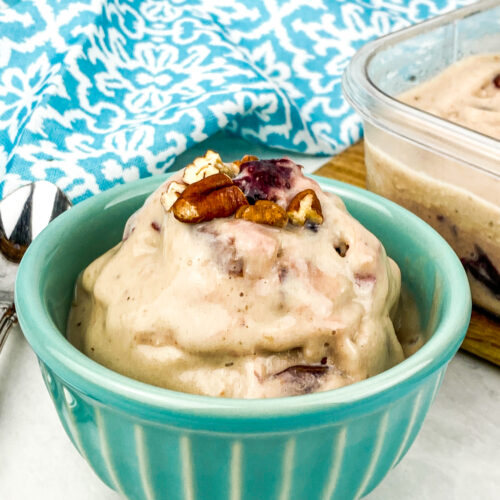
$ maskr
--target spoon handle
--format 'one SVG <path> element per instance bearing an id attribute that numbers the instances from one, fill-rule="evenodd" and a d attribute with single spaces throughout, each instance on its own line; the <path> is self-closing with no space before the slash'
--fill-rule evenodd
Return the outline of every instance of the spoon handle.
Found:
<path id="1" fill-rule="evenodd" d="M 15 307 L 13 303 L 4 303 L 0 305 L 0 315 L 1 313 L 0 322 L 0 354 L 11 327 L 13 325 L 17 322 L 17 318 L 15 310 Z"/>

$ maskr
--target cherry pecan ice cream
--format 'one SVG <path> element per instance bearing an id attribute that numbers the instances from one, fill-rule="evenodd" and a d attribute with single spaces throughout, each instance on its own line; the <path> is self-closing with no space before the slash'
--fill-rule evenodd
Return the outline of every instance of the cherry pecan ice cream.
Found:
<path id="1" fill-rule="evenodd" d="M 337 388 L 375 375 L 402 361 L 421 341 L 415 337 L 399 341 L 393 325 L 400 294 L 400 273 L 396 264 L 387 256 L 379 240 L 348 214 L 340 198 L 323 192 L 316 182 L 302 175 L 301 168 L 288 159 L 262 160 L 250 156 L 234 163 L 223 163 L 218 154 L 209 152 L 162 184 L 127 222 L 122 242 L 92 263 L 80 276 L 68 324 L 69 339 L 88 356 L 113 370 L 142 381 L 178 391 L 215 396 L 253 398 L 294 395 Z"/>
<path id="2" fill-rule="evenodd" d="M 413 145 L 399 146 L 392 141 L 389 147 L 382 149 L 376 144 L 365 140 L 365 157 L 367 169 L 367 185 L 369 189 L 396 202 L 415 213 L 439 231 L 459 256 L 467 273 L 474 303 L 500 317 L 500 176 L 487 174 L 451 160 L 420 147 L 416 151 Z M 418 85 L 399 97 L 402 102 L 500 141 L 500 54 L 478 54 L 463 59 L 453 64 L 429 80 Z"/>

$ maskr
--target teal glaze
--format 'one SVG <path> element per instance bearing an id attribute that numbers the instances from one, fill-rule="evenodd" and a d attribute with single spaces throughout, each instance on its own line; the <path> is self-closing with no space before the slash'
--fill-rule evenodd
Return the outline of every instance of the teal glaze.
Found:
<path id="1" fill-rule="evenodd" d="M 129 379 L 93 362 L 66 341 L 64 331 L 76 276 L 88 263 L 119 241 L 126 219 L 166 177 L 160 176 L 113 188 L 76 206 L 53 222 L 31 245 L 20 266 L 16 286 L 16 305 L 22 330 L 39 359 L 43 377 L 65 430 L 76 448 L 104 482 L 130 499 L 198 499 L 262 500 L 271 499 L 355 499 L 369 493 L 401 459 L 411 445 L 438 390 L 447 365 L 462 341 L 470 318 L 471 302 L 467 278 L 455 254 L 437 233 L 414 215 L 375 194 L 335 181 L 317 178 L 323 189 L 341 195 L 351 213 L 380 238 L 389 253 L 400 265 L 405 284 L 417 295 L 420 315 L 433 336 L 417 353 L 395 367 L 365 381 L 329 392 L 269 400 L 242 400 L 196 396 L 162 389 Z"/>

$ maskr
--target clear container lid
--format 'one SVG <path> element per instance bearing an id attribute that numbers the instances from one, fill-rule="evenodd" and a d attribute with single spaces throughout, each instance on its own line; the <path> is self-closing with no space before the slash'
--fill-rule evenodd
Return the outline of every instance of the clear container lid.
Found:
<path id="1" fill-rule="evenodd" d="M 486 0 L 402 30 L 368 43 L 355 54 L 343 76 L 343 88 L 347 99 L 365 120 L 386 131 L 406 139 L 426 149 L 455 160 L 496 178 L 500 179 L 500 141 L 415 108 L 398 101 L 395 97 L 436 75 L 455 62 L 470 55 L 489 53 L 500 53 L 500 0 Z"/>

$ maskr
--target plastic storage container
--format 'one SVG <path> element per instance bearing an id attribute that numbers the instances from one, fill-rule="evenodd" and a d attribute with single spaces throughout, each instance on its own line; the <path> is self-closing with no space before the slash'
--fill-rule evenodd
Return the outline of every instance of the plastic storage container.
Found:
<path id="1" fill-rule="evenodd" d="M 353 58 L 344 75 L 343 86 L 346 97 L 363 118 L 365 137 L 365 155 L 368 188 L 410 209 L 430 224 L 444 236 L 455 250 L 466 268 L 475 303 L 500 316 L 500 141 L 399 102 L 396 97 L 436 75 L 455 62 L 467 56 L 486 53 L 500 53 L 500 0 L 478 3 L 384 37 L 365 45 Z"/>

